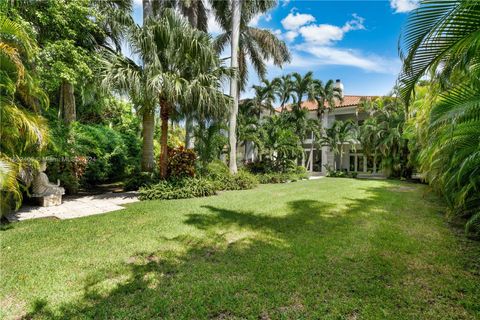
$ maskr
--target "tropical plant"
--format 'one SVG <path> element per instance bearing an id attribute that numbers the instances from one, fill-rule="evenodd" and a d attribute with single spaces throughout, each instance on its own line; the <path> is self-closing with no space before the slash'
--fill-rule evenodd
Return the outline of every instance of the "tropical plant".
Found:
<path id="1" fill-rule="evenodd" d="M 404 107 L 400 100 L 395 97 L 387 96 L 371 99 L 363 100 L 361 106 L 366 112 L 370 114 L 370 118 L 365 121 L 359 132 L 359 138 L 367 156 L 372 154 L 375 158 L 378 152 L 381 156 L 382 161 L 381 163 L 384 173 L 390 176 L 402 177 L 406 177 L 406 168 L 408 160 L 408 154 L 405 154 L 404 149 L 406 141 L 403 136 L 403 130 L 405 123 L 405 116 Z"/>
<path id="2" fill-rule="evenodd" d="M 195 148 L 194 148 L 198 155 L 201 163 L 202 168 L 204 168 L 210 163 L 215 160 L 219 159 L 224 149 L 228 144 L 228 140 L 222 132 L 227 130 L 227 126 L 219 121 L 200 121 L 197 127 L 194 132 L 195 142 Z"/>
<path id="3" fill-rule="evenodd" d="M 313 100 L 313 93 L 314 85 L 316 81 L 313 76 L 313 72 L 309 70 L 303 77 L 300 73 L 295 72 L 291 74 L 292 84 L 292 90 L 294 94 L 294 103 L 292 104 L 292 108 L 301 108 L 302 103 L 304 99 Z"/>
<path id="4" fill-rule="evenodd" d="M 210 115 L 221 116 L 227 109 L 230 100 L 218 90 L 224 77 L 230 75 L 229 70 L 221 66 L 220 60 L 211 44 L 209 35 L 190 27 L 187 22 L 173 11 L 166 8 L 157 20 L 150 19 L 142 26 L 133 26 L 128 36 L 132 52 L 141 57 L 144 65 L 138 65 L 128 58 L 118 56 L 107 59 L 106 66 L 105 83 L 113 84 L 143 101 L 148 101 L 149 112 L 153 112 L 152 106 L 160 105 L 161 131 L 161 177 L 166 179 L 167 175 L 168 154 L 167 150 L 168 124 L 172 115 L 177 112 L 186 112 L 194 110 L 203 116 Z M 115 61 L 109 64 L 108 60 Z"/>
<path id="5" fill-rule="evenodd" d="M 341 89 L 335 86 L 335 82 L 332 80 L 328 80 L 325 84 L 320 80 L 315 79 L 313 82 L 309 91 L 308 99 L 316 102 L 317 106 L 317 118 L 319 122 L 319 126 L 322 127 L 322 117 L 325 111 L 332 110 L 339 101 L 340 103 L 343 99 L 343 93 Z"/>
<path id="6" fill-rule="evenodd" d="M 120 51 L 120 44 L 126 27 L 134 22 L 131 16 L 131 0 L 106 1 L 94 0 L 85 0 L 69 1 L 65 0 L 49 1 L 23 1 L 15 0 L 10 2 L 7 9 L 10 15 L 19 15 L 28 22 L 35 29 L 40 50 L 36 66 L 41 79 L 42 85 L 49 94 L 51 100 L 54 104 L 58 103 L 58 114 L 67 124 L 76 120 L 78 99 L 79 94 L 86 88 L 90 90 L 99 90 L 98 82 L 96 86 L 88 85 L 98 80 L 95 74 L 98 70 L 98 48 Z"/>
<path id="7" fill-rule="evenodd" d="M 325 133 L 320 139 L 321 144 L 329 147 L 332 152 L 336 155 L 339 155 L 340 161 L 340 170 L 343 162 L 344 146 L 347 144 L 355 143 L 354 139 L 355 137 L 356 129 L 355 124 L 351 121 L 342 121 L 336 120 L 330 128 L 325 129 Z M 334 170 L 337 170 L 336 161 L 334 161 Z"/>
<path id="8" fill-rule="evenodd" d="M 461 215 L 469 219 L 466 225 L 468 231 L 480 233 L 480 197 L 478 191 L 480 187 L 480 146 L 478 142 L 480 138 L 480 20 L 480 2 L 473 0 L 439 1 L 428 0 L 422 2 L 415 14 L 410 16 L 403 38 L 402 47 L 403 69 L 400 78 L 402 96 L 408 104 L 411 101 L 415 86 L 424 75 L 430 74 L 431 84 L 442 90 L 437 101 L 433 101 L 427 127 L 427 138 L 420 156 L 421 168 L 430 184 L 444 196 L 452 214 Z"/>
<path id="9" fill-rule="evenodd" d="M 266 79 L 262 79 L 260 85 L 253 85 L 252 88 L 254 91 L 254 96 L 251 100 L 251 112 L 255 114 L 258 118 L 264 113 L 268 113 L 272 114 L 274 111 L 273 105 L 275 101 L 275 80 L 271 81 Z"/>
<path id="10" fill-rule="evenodd" d="M 367 157 L 373 157 L 373 173 L 377 173 L 377 159 L 379 154 L 380 142 L 380 136 L 379 134 L 380 130 L 380 126 L 375 118 L 367 118 L 364 122 L 359 128 L 358 134 L 359 142 L 361 143 L 363 152 Z"/>
<path id="11" fill-rule="evenodd" d="M 285 106 L 288 101 L 293 99 L 294 96 L 293 91 L 293 83 L 291 78 L 291 74 L 287 74 L 277 78 L 272 81 L 274 84 L 274 92 L 280 103 L 280 107 L 282 112 L 285 110 Z"/>
<path id="12" fill-rule="evenodd" d="M 0 14 L 0 117 L 1 121 L 0 130 L 0 196 L 1 216 L 14 204 L 17 208 L 21 204 L 22 198 L 22 187 L 27 186 L 31 180 L 34 169 L 39 162 L 30 158 L 38 155 L 41 150 L 46 146 L 48 139 L 48 130 L 44 120 L 39 114 L 41 107 L 48 107 L 48 98 L 39 86 L 29 62 L 33 60 L 38 48 L 35 41 L 24 28 L 24 24 L 18 21 L 14 21 Z"/>
<path id="13" fill-rule="evenodd" d="M 233 107 L 230 114 L 229 123 L 229 144 L 230 148 L 229 159 L 229 166 L 232 173 L 236 173 L 237 169 L 236 160 L 236 147 L 237 143 L 236 134 L 236 128 L 238 109 L 238 103 L 240 92 L 246 88 L 248 77 L 247 58 L 250 58 L 251 64 L 261 79 L 265 78 L 267 72 L 266 67 L 266 61 L 271 59 L 275 65 L 280 66 L 286 62 L 290 61 L 290 54 L 284 42 L 280 40 L 270 31 L 253 27 L 249 25 L 250 21 L 258 14 L 263 13 L 272 8 L 277 2 L 273 0 L 233 0 L 229 1 L 213 1 L 212 7 L 217 20 L 222 28 L 225 32 L 219 35 L 214 42 L 218 52 L 222 52 L 227 44 L 230 43 L 232 52 L 231 57 L 231 67 L 237 71 L 236 83 L 232 77 L 230 88 L 230 94 L 234 100 Z"/>
<path id="14" fill-rule="evenodd" d="M 264 132 L 263 143 L 264 146 L 263 155 L 264 156 L 273 160 L 278 170 L 283 171 L 295 165 L 295 160 L 302 155 L 303 149 L 301 145 L 300 137 L 296 134 L 294 129 L 285 117 L 275 115 L 266 119 L 262 126 L 262 131 Z"/>

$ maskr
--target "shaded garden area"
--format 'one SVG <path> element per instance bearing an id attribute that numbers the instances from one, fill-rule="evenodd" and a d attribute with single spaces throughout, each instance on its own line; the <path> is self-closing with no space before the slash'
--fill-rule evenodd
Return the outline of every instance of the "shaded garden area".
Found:
<path id="1" fill-rule="evenodd" d="M 480 308 L 477 297 L 480 293 L 478 261 L 480 254 L 478 245 L 461 235 L 445 222 L 439 200 L 425 186 L 392 181 L 369 181 L 330 178 L 313 181 L 301 181 L 294 184 L 264 185 L 252 190 L 224 192 L 215 197 L 167 201 L 147 201 L 129 205 L 126 210 L 69 221 L 41 220 L 18 223 L 2 230 L 2 316 L 32 318 L 112 318 L 135 319 L 168 318 L 211 318 L 224 319 L 247 318 L 275 319 L 282 318 L 452 318 L 473 319 L 479 316 Z"/>

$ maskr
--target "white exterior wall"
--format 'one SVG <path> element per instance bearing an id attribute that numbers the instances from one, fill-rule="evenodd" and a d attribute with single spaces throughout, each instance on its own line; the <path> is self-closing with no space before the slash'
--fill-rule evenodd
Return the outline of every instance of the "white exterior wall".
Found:
<path id="1" fill-rule="evenodd" d="M 326 165 L 332 168 L 336 167 L 339 170 L 350 170 L 350 150 L 352 149 L 350 145 L 343 146 L 343 156 L 342 163 L 340 163 L 340 156 L 333 153 L 329 147 L 323 146 L 319 148 L 318 146 L 311 146 L 312 143 L 317 143 L 309 137 L 303 141 L 304 153 L 304 159 L 299 159 L 298 163 L 306 166 L 307 170 L 312 172 L 314 168 L 313 157 L 312 151 L 316 153 L 318 158 L 321 153 L 321 165 L 316 163 L 317 171 L 321 171 L 322 175 L 326 173 Z M 358 113 L 356 106 L 338 108 L 331 111 L 327 111 L 323 114 L 322 121 L 323 128 L 330 128 L 337 118 L 347 119 L 351 119 L 355 121 L 364 119 L 369 116 L 364 113 Z M 252 142 L 247 142 L 247 153 L 245 156 L 245 146 L 240 142 L 238 149 L 238 160 L 254 161 L 258 156 L 257 151 Z M 354 167 L 360 172 L 366 171 L 367 167 L 367 159 L 360 152 L 353 154 L 355 160 Z M 316 111 L 309 111 L 309 119 L 317 119 L 317 115 Z M 361 146 L 357 145 L 357 150 L 361 150 Z M 358 160 L 359 156 L 363 160 Z"/>

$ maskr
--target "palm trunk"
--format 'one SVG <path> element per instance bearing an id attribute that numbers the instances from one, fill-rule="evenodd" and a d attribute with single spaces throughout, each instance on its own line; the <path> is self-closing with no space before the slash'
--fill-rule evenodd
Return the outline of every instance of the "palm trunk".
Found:
<path id="1" fill-rule="evenodd" d="M 170 114 L 170 106 L 168 102 L 164 100 L 160 100 L 161 104 L 160 106 L 161 108 L 160 116 L 161 120 L 161 138 L 160 143 L 161 147 L 160 166 L 160 175 L 162 179 L 166 179 L 168 174 L 168 144 L 167 146 L 168 138 L 168 125 Z"/>
<path id="2" fill-rule="evenodd" d="M 185 129 L 185 148 L 189 149 L 193 149 L 194 148 L 193 139 L 193 120 L 191 116 L 189 115 L 186 116 Z"/>
<path id="3" fill-rule="evenodd" d="M 314 150 L 314 135 L 312 130 L 311 137 L 311 145 L 310 149 L 311 157 L 311 164 L 310 168 L 311 170 L 309 171 L 313 172 L 313 160 L 314 156 L 313 158 Z"/>
<path id="4" fill-rule="evenodd" d="M 248 150 L 247 145 L 248 141 L 246 139 L 244 142 L 245 153 L 244 158 L 244 163 L 247 163 L 248 157 L 247 158 Z"/>
<path id="5" fill-rule="evenodd" d="M 76 107 L 75 102 L 74 89 L 73 84 L 63 79 L 60 89 L 60 107 L 59 111 L 64 114 L 63 115 L 64 122 L 68 124 L 76 120 Z"/>
<path id="6" fill-rule="evenodd" d="M 149 111 L 147 111 L 143 114 L 142 121 L 142 135 L 143 139 L 142 152 L 142 156 L 141 165 L 142 171 L 148 172 L 152 172 L 155 164 L 154 158 L 153 147 L 154 130 L 155 122 L 153 109 Z"/>
<path id="7" fill-rule="evenodd" d="M 239 97 L 237 77 L 232 77 L 230 84 L 230 94 L 233 98 L 233 105 L 229 119 L 229 144 L 230 148 L 229 167 L 231 173 L 235 174 L 237 173 L 236 152 L 236 128 L 238 109 Z M 231 49 L 231 67 L 238 72 L 238 61 L 239 39 L 240 28 L 241 0 L 232 0 L 232 26 Z"/>
<path id="8" fill-rule="evenodd" d="M 377 153 L 378 152 L 374 151 L 374 156 L 373 160 L 374 158 L 373 169 L 373 170 L 374 175 L 377 171 L 376 162 L 377 164 Z"/>
<path id="9" fill-rule="evenodd" d="M 340 144 L 340 163 L 339 168 L 340 166 L 340 171 L 342 171 L 343 155 L 343 144 Z"/>
<path id="10" fill-rule="evenodd" d="M 142 0 L 143 16 L 143 22 L 145 23 L 146 20 L 150 17 L 151 17 L 153 13 L 152 4 L 150 0 Z"/>

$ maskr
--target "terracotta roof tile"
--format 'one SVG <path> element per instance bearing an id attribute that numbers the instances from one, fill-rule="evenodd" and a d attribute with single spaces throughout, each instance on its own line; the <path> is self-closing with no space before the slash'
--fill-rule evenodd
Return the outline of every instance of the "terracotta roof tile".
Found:
<path id="1" fill-rule="evenodd" d="M 363 96 L 345 95 L 341 104 L 337 104 L 334 108 L 339 108 L 346 107 L 355 106 L 359 104 L 362 98 L 369 99 L 375 98 L 372 96 Z M 317 105 L 316 101 L 306 101 L 302 102 L 302 108 L 306 108 L 311 111 L 317 110 Z M 276 108 L 277 111 L 281 111 L 281 108 Z M 286 107 L 288 108 L 292 105 L 288 105 Z M 327 106 L 327 103 L 325 103 L 325 106 Z"/>

